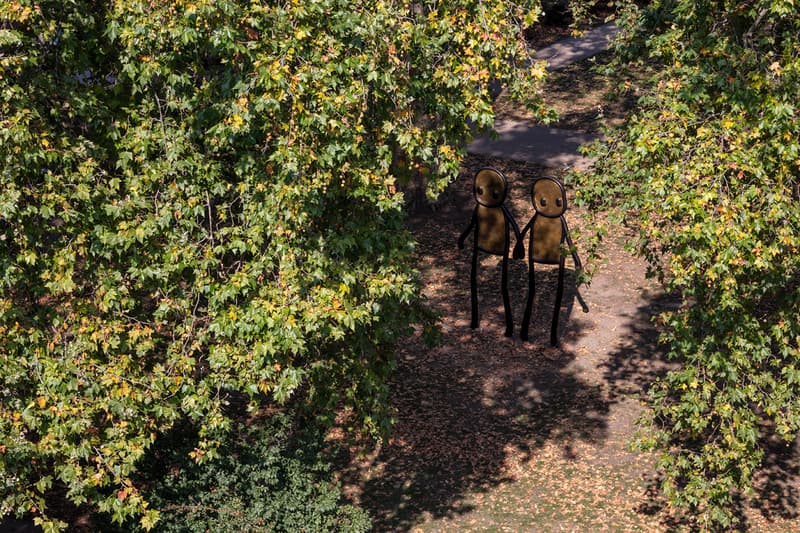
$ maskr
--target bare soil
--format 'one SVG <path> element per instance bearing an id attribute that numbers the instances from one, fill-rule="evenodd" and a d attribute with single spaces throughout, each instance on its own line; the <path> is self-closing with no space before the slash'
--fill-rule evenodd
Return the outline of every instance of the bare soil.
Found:
<path id="1" fill-rule="evenodd" d="M 558 119 L 550 126 L 561 129 L 579 131 L 585 133 L 601 133 L 604 128 L 613 128 L 623 125 L 626 118 L 635 107 L 646 78 L 646 72 L 640 70 L 633 72 L 610 67 L 612 57 L 611 52 L 604 52 L 589 59 L 549 73 L 544 98 L 546 104 L 558 114 Z M 503 90 L 497 99 L 495 108 L 498 118 L 522 121 L 536 122 L 535 116 L 518 103 L 511 100 L 507 92 Z"/>
<path id="2" fill-rule="evenodd" d="M 393 385 L 397 420 L 392 439 L 371 457 L 354 460 L 345 476 L 349 494 L 372 512 L 376 531 L 540 531 L 561 528 L 588 530 L 610 524 L 652 530 L 659 529 L 659 506 L 654 504 L 645 513 L 639 510 L 653 478 L 653 457 L 629 451 L 627 445 L 641 409 L 638 395 L 669 366 L 661 358 L 650 317 L 669 302 L 655 284 L 643 279 L 644 265 L 621 250 L 621 238 L 609 243 L 609 261 L 590 286 L 576 291 L 572 266 L 568 263 L 564 300 L 560 312 L 560 347 L 550 347 L 549 338 L 558 268 L 536 265 L 536 295 L 529 343 L 519 340 L 519 327 L 527 293 L 527 265 L 525 260 L 511 260 L 509 282 L 516 329 L 514 338 L 504 337 L 504 316 L 500 289 L 500 258 L 483 255 L 479 271 L 480 328 L 470 329 L 469 284 L 471 248 L 459 252 L 455 241 L 467 223 L 474 204 L 470 193 L 472 174 L 482 166 L 494 166 L 506 175 L 511 193 L 507 205 L 521 227 L 533 213 L 529 198 L 530 183 L 535 177 L 559 171 L 519 162 L 469 157 L 457 182 L 453 184 L 436 210 L 420 209 L 410 223 L 418 242 L 418 261 L 427 304 L 441 316 L 441 344 L 430 349 L 415 335 L 402 346 Z M 567 217 L 572 227 L 580 227 L 580 214 L 572 210 Z"/>
<path id="3" fill-rule="evenodd" d="M 470 531 L 653 531 L 692 530 L 688 522 L 672 514 L 659 493 L 655 456 L 630 449 L 647 389 L 675 364 L 665 360 L 653 318 L 678 303 L 645 276 L 646 264 L 624 251 L 625 231 L 621 227 L 605 241 L 606 261 L 589 286 L 577 289 L 570 259 L 560 315 L 559 348 L 548 345 L 557 269 L 536 264 L 536 295 L 529 343 L 519 340 L 519 328 L 528 288 L 526 260 L 510 260 L 509 283 L 516 330 L 513 338 L 504 337 L 504 315 L 500 287 L 501 259 L 483 255 L 479 269 L 480 327 L 470 329 L 470 244 L 460 252 L 455 242 L 468 223 L 474 203 L 470 192 L 472 176 L 483 166 L 493 166 L 507 175 L 510 192 L 506 204 L 521 227 L 533 214 L 528 193 L 533 179 L 544 174 L 562 176 L 563 170 L 506 160 L 471 156 L 465 160 L 461 174 L 435 206 L 418 206 L 409 224 L 419 244 L 416 252 L 426 304 L 440 316 L 441 343 L 428 348 L 419 334 L 409 338 L 400 348 L 392 386 L 397 419 L 391 439 L 377 450 L 353 449 L 340 474 L 348 497 L 371 511 L 377 532 Z M 744 505 L 742 530 L 772 532 L 799 531 L 798 509 L 800 474 L 794 447 L 775 446 L 757 479 L 755 495 Z M 593 132 L 618 114 L 620 121 L 632 104 L 629 99 L 599 119 L 587 111 L 606 104 L 598 87 L 615 82 L 591 72 L 585 63 L 566 70 L 547 98 L 568 103 L 574 114 L 565 114 L 561 126 Z M 570 209 L 566 215 L 571 228 L 584 231 L 580 209 Z"/>

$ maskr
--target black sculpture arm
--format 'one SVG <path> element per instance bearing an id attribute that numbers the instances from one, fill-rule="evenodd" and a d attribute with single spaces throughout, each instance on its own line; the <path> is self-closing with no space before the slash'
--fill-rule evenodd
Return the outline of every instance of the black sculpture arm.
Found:
<path id="1" fill-rule="evenodd" d="M 520 259 L 524 258 L 524 246 L 523 242 L 522 235 L 518 226 L 515 220 L 505 206 L 503 206 L 503 211 L 507 221 L 510 225 L 513 230 L 516 240 L 516 244 L 513 250 L 513 259 Z"/>
<path id="2" fill-rule="evenodd" d="M 468 226 L 461 235 L 458 240 L 458 248 L 463 250 L 466 237 L 467 237 L 472 229 L 476 226 L 477 220 L 477 206 L 473 213 L 470 222 Z"/>
<path id="3" fill-rule="evenodd" d="M 513 257 L 516 259 L 520 259 L 525 257 L 524 250 L 524 238 L 526 233 L 531 230 L 536 216 L 535 214 L 529 221 L 526 225 L 521 231 L 518 237 L 517 245 L 515 247 Z"/>
<path id="4" fill-rule="evenodd" d="M 576 270 L 582 270 L 582 264 L 572 240 L 568 229 L 566 221 L 562 215 L 563 232 L 564 230 L 565 238 L 566 242 L 572 255 Z"/>

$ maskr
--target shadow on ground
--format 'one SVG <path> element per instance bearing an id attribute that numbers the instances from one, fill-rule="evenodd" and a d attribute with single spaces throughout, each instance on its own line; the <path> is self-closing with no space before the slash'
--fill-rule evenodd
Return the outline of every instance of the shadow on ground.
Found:
<path id="1" fill-rule="evenodd" d="M 648 307 L 644 306 L 629 318 L 627 342 L 608 359 L 608 365 L 589 376 L 574 362 L 583 355 L 574 352 L 575 340 L 592 334 L 592 319 L 580 311 L 574 287 L 574 274 L 568 270 L 560 318 L 562 349 L 548 346 L 555 292 L 557 270 L 537 267 L 537 292 L 529 343 L 519 341 L 519 330 L 527 289 L 527 266 L 523 260 L 510 262 L 510 290 L 515 322 L 515 337 L 504 338 L 504 316 L 500 291 L 500 259 L 491 257 L 482 259 L 479 276 L 480 328 L 470 330 L 469 292 L 470 242 L 464 251 L 457 250 L 456 239 L 468 222 L 473 203 L 469 192 L 471 176 L 462 176 L 435 213 L 425 211 L 411 220 L 411 227 L 420 242 L 418 253 L 425 295 L 431 308 L 441 315 L 442 342 L 435 348 L 427 348 L 419 338 L 412 337 L 401 348 L 392 387 L 397 419 L 391 438 L 374 458 L 360 461 L 350 458 L 351 469 L 344 474 L 345 485 L 358 485 L 358 500 L 373 515 L 374 531 L 409 531 L 421 521 L 464 514 L 473 510 L 469 496 L 515 481 L 509 465 L 533 458 L 542 447 L 555 445 L 567 460 L 575 459 L 573 449 L 588 446 L 602 448 L 609 438 L 609 415 L 619 397 L 643 390 L 662 369 L 659 365 Z M 509 208 L 522 226 L 532 214 L 528 194 L 530 181 L 544 170 L 538 167 L 521 164 L 504 170 L 511 186 Z"/>
<path id="2" fill-rule="evenodd" d="M 800 518 L 800 451 L 800 444 L 797 440 L 793 442 L 786 442 L 778 438 L 770 438 L 766 444 L 766 452 L 761 471 L 756 476 L 755 482 L 756 492 L 752 505 L 765 519 L 770 521 L 778 519 L 790 520 Z"/>
<path id="3" fill-rule="evenodd" d="M 778 532 L 797 531 L 797 520 L 800 516 L 800 447 L 797 440 L 793 442 L 786 442 L 776 437 L 768 430 L 764 440 L 763 448 L 765 454 L 761 467 L 754 477 L 752 497 L 747 498 L 741 495 L 734 496 L 733 514 L 739 522 L 736 527 L 736 531 L 745 532 Z M 689 531 L 698 529 L 698 525 L 690 516 L 675 509 L 670 510 L 660 488 L 662 477 L 654 471 L 650 476 L 646 491 L 647 499 L 638 506 L 638 512 L 651 516 L 658 516 L 665 531 Z"/>
<path id="4" fill-rule="evenodd" d="M 525 346 L 518 342 L 497 339 L 499 327 L 492 332 L 468 334 L 463 338 L 450 338 L 446 346 L 418 355 L 409 350 L 403 355 L 394 383 L 398 421 L 392 438 L 378 459 L 383 469 L 364 485 L 362 502 L 374 517 L 376 531 L 406 531 L 423 515 L 439 517 L 471 511 L 461 501 L 467 491 L 481 491 L 512 480 L 507 473 L 507 458 L 512 455 L 526 460 L 548 441 L 557 441 L 568 452 L 575 441 L 599 442 L 605 438 L 608 405 L 599 387 L 586 383 L 564 368 L 575 355 L 561 351 L 547 355 L 541 345 Z"/>
<path id="5" fill-rule="evenodd" d="M 604 379 L 609 385 L 609 393 L 612 399 L 635 395 L 644 394 L 655 381 L 663 377 L 671 369 L 677 368 L 677 364 L 666 361 L 665 347 L 658 342 L 658 331 L 653 322 L 653 317 L 667 310 L 678 308 L 679 300 L 659 292 L 649 297 L 645 303 L 637 307 L 633 313 L 624 315 L 627 322 L 625 331 L 618 346 L 601 366 L 604 372 Z"/>
<path id="6" fill-rule="evenodd" d="M 776 523 L 800 518 L 800 445 L 798 441 L 786 442 L 776 437 L 771 424 L 765 423 L 762 429 L 763 434 L 762 447 L 765 453 L 761 468 L 754 477 L 754 492 L 751 498 L 737 497 L 735 513 L 740 521 L 738 531 L 791 531 Z M 650 386 L 672 369 L 678 368 L 678 363 L 666 360 L 665 347 L 658 342 L 658 333 L 650 318 L 664 311 L 677 309 L 681 303 L 677 298 L 660 294 L 652 297 L 628 317 L 628 330 L 618 348 L 609 357 L 603 367 L 605 380 L 609 385 L 609 400 L 614 401 L 624 398 L 644 394 Z M 662 479 L 655 470 L 649 474 L 644 500 L 638 507 L 638 512 L 646 515 L 659 517 L 664 531 L 689 530 L 698 528 L 692 517 L 669 511 L 667 504 L 659 489 Z"/>
<path id="7" fill-rule="evenodd" d="M 653 456 L 633 454 L 627 449 L 648 388 L 677 364 L 666 360 L 652 317 L 679 304 L 643 278 L 644 265 L 618 249 L 607 250 L 609 263 L 588 289 L 581 289 L 590 313 L 581 313 L 569 259 L 560 323 L 561 348 L 551 348 L 549 342 L 557 269 L 537 266 L 537 292 L 528 344 L 518 339 L 527 291 L 527 266 L 524 260 L 509 260 L 509 285 L 515 325 L 515 337 L 503 337 L 505 319 L 500 291 L 501 259 L 482 255 L 479 271 L 480 328 L 470 330 L 469 286 L 471 241 L 460 252 L 455 242 L 468 223 L 475 202 L 470 193 L 472 174 L 485 163 L 499 168 L 509 180 L 507 207 L 522 227 L 532 214 L 528 193 L 531 180 L 550 171 L 536 165 L 485 158 L 468 158 L 465 172 L 434 208 L 418 208 L 409 225 L 419 242 L 417 257 L 428 307 L 441 316 L 441 344 L 430 349 L 415 335 L 403 343 L 398 354 L 398 367 L 392 379 L 393 403 L 398 413 L 391 440 L 370 457 L 343 457 L 342 480 L 350 495 L 372 514 L 375 531 L 405 532 L 443 525 L 436 519 L 470 530 L 483 530 L 507 523 L 505 518 L 491 515 L 508 508 L 492 499 L 513 484 L 526 483 L 511 504 L 542 499 L 560 508 L 544 509 L 538 518 L 531 509 L 519 524 L 542 524 L 525 530 L 574 529 L 582 524 L 569 507 L 589 509 L 586 523 L 606 523 L 602 505 L 621 506 L 616 519 L 626 520 L 632 530 L 692 530 L 692 523 L 671 513 L 659 489 Z M 797 446 L 771 441 L 751 500 L 742 502 L 743 527 L 751 531 L 791 531 L 800 501 L 800 457 Z M 560 486 L 554 479 L 569 484 L 569 465 L 582 472 L 596 471 L 619 477 L 623 494 L 605 493 L 606 500 L 583 496 L 582 486 Z M 544 483 L 548 468 L 561 468 Z M 544 486 L 558 494 L 534 494 Z M 571 227 L 579 215 L 568 211 Z M 545 470 L 531 470 L 532 465 L 543 465 Z"/>

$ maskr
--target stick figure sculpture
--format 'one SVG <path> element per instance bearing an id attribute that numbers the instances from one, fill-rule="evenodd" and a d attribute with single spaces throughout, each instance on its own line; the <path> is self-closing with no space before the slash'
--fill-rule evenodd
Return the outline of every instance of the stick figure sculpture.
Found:
<path id="1" fill-rule="evenodd" d="M 558 322 L 563 292 L 565 261 L 564 251 L 566 246 L 571 252 L 577 271 L 583 268 L 572 243 L 564 214 L 567 208 L 567 201 L 565 188 L 561 182 L 551 177 L 542 177 L 534 180 L 531 191 L 531 199 L 536 212 L 522 231 L 523 238 L 527 230 L 531 231 L 528 249 L 529 271 L 529 285 L 527 301 L 520 335 L 522 340 L 527 340 L 533 301 L 535 293 L 534 263 L 551 264 L 559 264 L 558 281 L 554 313 L 552 321 L 550 341 L 552 346 L 558 345 L 557 334 Z"/>
<path id="2" fill-rule="evenodd" d="M 518 226 L 503 203 L 507 194 L 507 181 L 504 175 L 496 169 L 487 167 L 479 170 L 474 177 L 473 192 L 476 204 L 469 224 L 458 240 L 458 248 L 463 250 L 465 240 L 471 231 L 473 231 L 473 249 L 471 271 L 471 326 L 474 330 L 479 325 L 477 287 L 478 252 L 481 251 L 489 254 L 502 256 L 502 269 L 501 290 L 503 299 L 506 325 L 505 336 L 513 336 L 513 320 L 508 291 L 508 255 L 510 247 L 510 235 L 509 228 L 512 228 L 518 244 L 521 238 Z M 514 259 L 524 258 L 524 250 L 518 250 L 519 246 L 515 248 Z"/>

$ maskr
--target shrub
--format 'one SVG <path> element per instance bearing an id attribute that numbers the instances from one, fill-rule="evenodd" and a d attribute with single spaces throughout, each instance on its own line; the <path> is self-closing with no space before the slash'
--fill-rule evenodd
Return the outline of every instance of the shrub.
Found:
<path id="1" fill-rule="evenodd" d="M 659 451 L 664 491 L 674 505 L 696 518 L 698 528 L 725 529 L 736 523 L 740 497 L 748 493 L 771 432 L 792 441 L 800 429 L 800 199 L 796 194 L 800 179 L 800 141 L 796 106 L 800 98 L 800 14 L 793 2 L 761 0 L 753 2 L 669 0 L 653 2 L 643 10 L 630 6 L 627 50 L 641 54 L 659 67 L 651 90 L 640 101 L 641 108 L 620 131 L 614 132 L 597 149 L 598 163 L 593 173 L 579 177 L 581 200 L 597 211 L 617 208 L 640 234 L 634 245 L 670 291 L 682 297 L 682 308 L 662 315 L 669 354 L 681 366 L 652 387 L 649 397 L 650 411 L 643 421 L 642 447 Z"/>
<path id="2" fill-rule="evenodd" d="M 204 531 L 227 532 L 324 532 L 363 533 L 370 529 L 369 515 L 364 511 L 343 503 L 338 485 L 332 481 L 330 467 L 323 458 L 319 432 L 294 430 L 292 426 L 296 421 L 285 413 L 269 417 L 268 422 L 247 428 L 240 426 L 221 442 L 219 458 L 200 464 L 188 458 L 197 436 L 188 427 L 176 426 L 168 437 L 154 447 L 143 461 L 136 478 L 136 485 L 144 487 L 144 497 L 160 515 L 158 530 L 165 533 Z M 98 523 L 103 531 L 143 531 L 134 520 L 115 528 L 106 518 L 98 516 Z"/>

